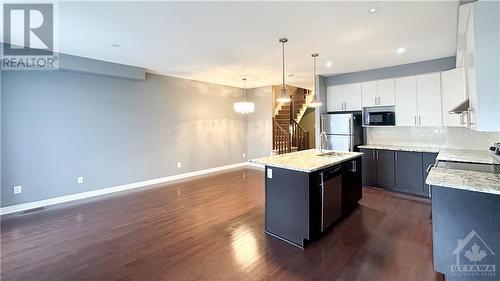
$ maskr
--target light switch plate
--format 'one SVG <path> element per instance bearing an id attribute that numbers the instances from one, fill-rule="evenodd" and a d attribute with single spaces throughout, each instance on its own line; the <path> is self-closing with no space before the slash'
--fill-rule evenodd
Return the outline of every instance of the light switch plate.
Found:
<path id="1" fill-rule="evenodd" d="M 77 177 L 77 182 L 78 184 L 82 184 L 84 182 L 84 178 L 80 176 L 81 177 Z"/>
<path id="2" fill-rule="evenodd" d="M 177 168 L 181 168 L 182 166 L 182 162 L 177 162 Z"/>
<path id="3" fill-rule="evenodd" d="M 267 171 L 267 178 L 272 178 L 272 169 L 268 168 Z"/>

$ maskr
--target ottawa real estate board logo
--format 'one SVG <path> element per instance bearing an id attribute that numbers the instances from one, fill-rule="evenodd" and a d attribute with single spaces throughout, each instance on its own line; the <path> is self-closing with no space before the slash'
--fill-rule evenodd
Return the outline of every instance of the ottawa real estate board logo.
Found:
<path id="1" fill-rule="evenodd" d="M 54 3 L 5 3 L 2 5 L 3 11 L 3 27 L 2 62 L 2 70 L 52 70 L 58 68 L 58 56 L 55 52 L 54 11 Z"/>
<path id="2" fill-rule="evenodd" d="M 452 254 L 456 256 L 456 264 L 451 265 L 451 274 L 455 276 L 495 277 L 496 267 L 494 263 L 493 264 L 495 254 L 482 238 L 472 229 L 469 234 L 463 239 L 458 239 L 457 247 L 453 250 Z"/>

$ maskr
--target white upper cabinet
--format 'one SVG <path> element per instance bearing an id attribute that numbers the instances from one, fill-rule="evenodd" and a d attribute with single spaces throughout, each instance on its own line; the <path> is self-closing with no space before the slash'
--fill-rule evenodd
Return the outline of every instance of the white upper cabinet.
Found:
<path id="1" fill-rule="evenodd" d="M 407 77 L 399 78 L 395 79 L 395 110 L 396 126 L 417 126 L 417 99 L 416 76 L 411 76 Z"/>
<path id="2" fill-rule="evenodd" d="M 339 85 L 327 87 L 327 112 L 338 111 L 358 111 L 362 109 L 361 102 L 361 83 L 355 83 L 353 84 Z"/>
<path id="3" fill-rule="evenodd" d="M 430 73 L 432 74 L 419 75 L 416 77 L 417 91 L 417 99 L 418 125 L 423 126 L 442 126 L 441 101 L 441 80 L 440 73 Z"/>
<path id="4" fill-rule="evenodd" d="M 441 82 L 440 73 L 429 74 L 399 78 L 395 79 L 395 102 L 396 124 L 398 126 L 442 126 L 441 107 Z"/>
<path id="5" fill-rule="evenodd" d="M 343 85 L 338 85 L 336 86 L 331 86 L 327 87 L 327 110 L 328 112 L 335 111 L 339 111 L 343 110 Z"/>
<path id="6" fill-rule="evenodd" d="M 344 90 L 344 110 L 351 111 L 360 110 L 362 109 L 361 94 L 361 83 L 353 83 L 355 84 L 351 84 L 345 85 Z"/>
<path id="7" fill-rule="evenodd" d="M 485 131 L 500 132 L 500 51 L 500 27 L 500 7 L 498 1 L 477 1 L 459 6 L 459 25 L 458 34 L 461 38 L 465 37 L 465 50 L 463 50 L 459 62 L 462 61 L 465 68 L 466 88 L 470 109 L 468 126 L 472 129 L 480 131 Z M 459 40 L 460 44 L 456 47 L 463 47 L 463 40 Z M 463 36 L 463 30 L 467 30 L 465 36 Z"/>
<path id="8" fill-rule="evenodd" d="M 465 78 L 464 67 L 448 70 L 441 73 L 442 91 L 442 114 L 443 126 L 466 126 L 465 117 L 457 114 L 449 114 L 448 112 L 453 108 L 458 105 L 462 102 L 466 100 L 465 83 Z"/>
<path id="9" fill-rule="evenodd" d="M 395 96 L 394 79 L 384 79 L 384 80 L 361 82 L 362 88 L 362 107 L 379 106 L 391 106 L 395 104 Z"/>
<path id="10" fill-rule="evenodd" d="M 363 82 L 361 83 L 362 87 L 362 105 L 363 107 L 376 106 L 377 104 L 377 96 L 378 98 L 377 91 L 377 81 L 366 81 L 368 82 Z"/>
<path id="11" fill-rule="evenodd" d="M 377 81 L 378 103 L 378 105 L 384 106 L 388 106 L 396 104 L 395 103 L 395 80 L 393 79 L 384 79 L 386 80 L 381 80 Z"/>

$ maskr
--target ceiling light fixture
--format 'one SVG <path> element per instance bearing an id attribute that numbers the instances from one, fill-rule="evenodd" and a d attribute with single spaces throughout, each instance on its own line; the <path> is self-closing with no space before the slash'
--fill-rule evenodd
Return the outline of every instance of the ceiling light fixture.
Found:
<path id="1" fill-rule="evenodd" d="M 326 66 L 327 68 L 331 68 L 333 64 L 331 63 L 333 62 L 328 61 L 327 63 L 326 61 Z"/>
<path id="2" fill-rule="evenodd" d="M 315 53 L 310 56 L 312 56 L 314 61 L 313 74 L 313 88 L 313 97 L 311 101 L 308 105 L 310 107 L 317 107 L 322 105 L 322 104 L 319 100 L 316 92 L 317 88 L 316 77 L 316 58 L 319 56 L 317 55 L 319 54 Z"/>
<path id="3" fill-rule="evenodd" d="M 252 102 L 248 102 L 247 99 L 247 95 L 246 78 L 242 78 L 244 91 L 244 101 L 242 102 L 238 102 L 234 103 L 234 111 L 241 114 L 246 114 L 254 112 L 255 106 L 256 105 Z"/>
<path id="4" fill-rule="evenodd" d="M 114 43 L 109 46 L 113 47 L 118 48 L 120 47 L 120 44 L 119 44 Z"/>
<path id="5" fill-rule="evenodd" d="M 374 14 L 373 13 L 377 12 L 377 8 L 372 8 L 368 10 L 369 15 L 370 14 Z"/>
<path id="6" fill-rule="evenodd" d="M 406 49 L 403 47 L 401 47 L 397 49 L 397 53 L 399 54 L 403 54 L 404 53 Z"/>
<path id="7" fill-rule="evenodd" d="M 291 99 L 287 92 L 286 88 L 285 79 L 285 59 L 284 46 L 287 41 L 288 41 L 287 38 L 280 38 L 279 41 L 282 45 L 282 83 L 279 97 L 277 99 L 278 102 L 281 103 L 286 103 L 291 101 Z"/>

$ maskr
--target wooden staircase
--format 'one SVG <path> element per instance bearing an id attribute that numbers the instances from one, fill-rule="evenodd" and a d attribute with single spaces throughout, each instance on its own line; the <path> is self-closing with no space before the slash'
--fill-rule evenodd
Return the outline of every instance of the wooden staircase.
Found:
<path id="1" fill-rule="evenodd" d="M 291 102 L 279 105 L 273 119 L 273 154 L 281 154 L 301 150 L 308 149 L 309 146 L 308 141 L 308 133 L 304 128 L 299 125 L 300 119 L 307 106 L 307 97 L 308 93 L 306 89 L 297 88 L 291 96 Z"/>

